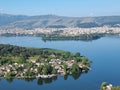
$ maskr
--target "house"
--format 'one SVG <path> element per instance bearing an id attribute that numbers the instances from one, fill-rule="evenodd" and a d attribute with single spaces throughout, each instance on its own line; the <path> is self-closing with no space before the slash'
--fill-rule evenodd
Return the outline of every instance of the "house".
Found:
<path id="1" fill-rule="evenodd" d="M 75 63 L 74 62 L 73 60 L 70 60 L 66 61 L 66 63 L 68 67 L 68 68 L 73 67 L 71 66 Z"/>
<path id="2" fill-rule="evenodd" d="M 112 84 L 110 84 L 106 86 L 107 89 L 105 90 L 112 90 Z"/>

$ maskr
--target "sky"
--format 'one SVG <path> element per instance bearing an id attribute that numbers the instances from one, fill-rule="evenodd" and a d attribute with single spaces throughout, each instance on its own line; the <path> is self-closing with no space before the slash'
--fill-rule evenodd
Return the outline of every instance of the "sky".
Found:
<path id="1" fill-rule="evenodd" d="M 95 16 L 107 16 L 116 15 L 120 15 L 120 0 L 0 0 L 0 13 L 12 14 L 17 15 L 27 15 L 31 16 L 38 15 L 50 15 L 48 14 L 64 16 L 76 17 L 80 17 Z"/>

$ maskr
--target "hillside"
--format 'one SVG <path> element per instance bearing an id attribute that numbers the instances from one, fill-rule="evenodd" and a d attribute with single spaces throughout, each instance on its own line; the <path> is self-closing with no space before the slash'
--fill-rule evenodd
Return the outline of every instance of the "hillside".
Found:
<path id="1" fill-rule="evenodd" d="M 120 16 L 109 16 L 93 17 L 67 17 L 61 16 L 51 15 L 47 15 L 33 16 L 17 15 L 1 14 L 0 15 L 0 27 L 1 29 L 14 28 L 32 29 L 35 28 L 47 28 L 45 27 L 52 28 L 57 28 L 74 27 L 80 27 L 84 28 L 97 27 L 107 25 L 109 25 L 113 27 L 119 27 L 120 25 Z"/>

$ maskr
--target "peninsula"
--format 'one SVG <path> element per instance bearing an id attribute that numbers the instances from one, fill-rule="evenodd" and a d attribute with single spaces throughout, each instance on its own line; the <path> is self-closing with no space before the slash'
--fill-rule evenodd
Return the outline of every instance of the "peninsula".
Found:
<path id="1" fill-rule="evenodd" d="M 31 48 L 21 47 L 17 46 L 9 45 L 0 44 L 0 77 L 3 78 L 48 78 L 59 75 L 68 75 L 72 74 L 85 72 L 89 70 L 90 70 L 90 64 L 91 62 L 85 57 L 80 55 L 80 53 L 78 53 L 74 54 L 69 52 L 58 50 L 43 48 L 44 49 Z"/>

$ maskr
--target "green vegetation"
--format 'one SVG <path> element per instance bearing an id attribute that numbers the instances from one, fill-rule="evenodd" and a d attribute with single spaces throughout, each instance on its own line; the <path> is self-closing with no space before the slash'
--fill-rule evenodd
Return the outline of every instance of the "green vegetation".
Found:
<path id="1" fill-rule="evenodd" d="M 107 83 L 106 82 L 102 82 L 100 90 L 105 90 L 105 88 L 107 85 Z"/>
<path id="2" fill-rule="evenodd" d="M 80 53 L 73 54 L 73 53 L 63 51 L 59 50 L 50 49 L 44 48 L 45 49 L 28 48 L 16 46 L 10 45 L 4 45 L 0 44 L 0 76 L 2 77 L 11 78 L 15 77 L 22 78 L 26 77 L 25 78 L 41 77 L 42 78 L 55 76 L 59 74 L 65 75 L 78 73 L 82 73 L 83 69 L 84 71 L 88 71 L 90 68 L 90 62 L 86 57 L 82 56 L 80 56 Z"/>
<path id="3" fill-rule="evenodd" d="M 120 86 L 112 86 L 112 84 L 107 84 L 107 82 L 103 82 L 101 85 L 101 86 L 100 90 L 120 90 Z"/>
<path id="4" fill-rule="evenodd" d="M 120 90 L 120 86 L 115 86 L 117 87 L 112 87 L 112 90 Z"/>
<path id="5" fill-rule="evenodd" d="M 59 32 L 55 31 L 58 33 L 48 34 L 38 34 L 32 35 L 26 34 L 28 35 L 24 34 L 13 34 L 7 33 L 0 35 L 3 36 L 8 36 L 6 37 L 15 36 L 33 36 L 42 37 L 42 40 L 45 41 L 51 41 L 64 40 L 82 40 L 86 41 L 95 40 L 100 38 L 108 34 L 96 34 L 98 33 L 92 34 L 85 34 L 78 36 L 60 36 L 61 30 L 60 32 L 58 31 Z"/>
<path id="6" fill-rule="evenodd" d="M 44 41 L 51 40 L 85 40 L 85 41 L 98 39 L 104 36 L 104 34 L 85 34 L 78 36 L 61 36 L 58 34 L 52 34 L 48 35 L 43 35 L 42 38 Z"/>

